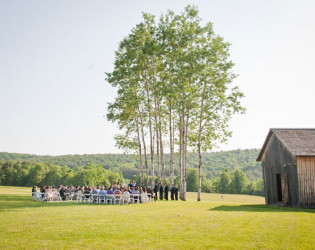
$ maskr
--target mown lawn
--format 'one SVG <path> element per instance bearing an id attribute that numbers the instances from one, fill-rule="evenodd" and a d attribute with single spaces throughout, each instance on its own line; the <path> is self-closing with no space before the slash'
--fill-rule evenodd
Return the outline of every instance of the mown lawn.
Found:
<path id="1" fill-rule="evenodd" d="M 176 201 L 161 201 L 143 204 L 125 205 L 105 205 L 77 204 L 70 202 L 37 202 L 31 201 L 30 188 L 0 187 L 0 248 L 47 249 L 89 248 L 124 249 L 207 249 L 211 248 L 220 249 L 230 248 L 235 249 L 253 248 L 274 249 L 315 249 L 315 210 L 282 208 L 263 205 L 264 198 L 255 196 L 237 195 L 203 194 L 201 203 L 195 201 L 196 193 L 188 193 L 188 202 Z"/>

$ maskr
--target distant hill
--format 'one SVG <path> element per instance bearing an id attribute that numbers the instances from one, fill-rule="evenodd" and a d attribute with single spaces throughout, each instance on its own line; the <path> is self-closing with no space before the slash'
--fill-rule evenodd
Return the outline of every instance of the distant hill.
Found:
<path id="1" fill-rule="evenodd" d="M 120 170 L 125 178 L 131 179 L 133 175 L 139 174 L 139 163 L 137 155 L 127 154 L 88 154 L 80 155 L 42 156 L 30 154 L 25 154 L 0 152 L 0 161 L 12 160 L 36 162 L 43 162 L 61 166 L 66 166 L 70 168 L 85 167 L 89 164 L 101 164 L 105 169 Z M 259 152 L 259 149 L 247 149 L 245 150 L 238 150 L 215 152 L 207 153 L 203 153 L 203 171 L 209 179 L 220 175 L 223 169 L 227 168 L 231 173 L 234 169 L 238 168 L 245 172 L 249 180 L 256 180 L 262 177 L 261 167 L 260 163 L 255 161 Z M 188 168 L 198 168 L 198 155 L 194 153 L 190 153 L 188 157 Z M 169 170 L 169 155 L 165 154 L 165 162 L 167 174 Z M 176 159 L 175 164 L 175 174 L 177 174 L 177 161 Z"/>

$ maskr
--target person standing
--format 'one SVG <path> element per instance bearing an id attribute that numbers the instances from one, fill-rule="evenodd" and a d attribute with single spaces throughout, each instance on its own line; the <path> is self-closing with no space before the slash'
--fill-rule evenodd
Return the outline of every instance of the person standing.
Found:
<path id="1" fill-rule="evenodd" d="M 163 200 L 163 186 L 160 182 L 160 191 L 159 189 L 160 193 L 160 200 Z"/>
<path id="2" fill-rule="evenodd" d="M 174 200 L 175 190 L 175 188 L 173 184 L 171 184 L 171 200 Z"/>
<path id="3" fill-rule="evenodd" d="M 147 192 L 148 200 L 151 201 L 151 199 L 153 196 L 153 191 L 150 185 L 149 185 L 147 189 Z"/>
<path id="4" fill-rule="evenodd" d="M 169 188 L 167 183 L 165 182 L 164 190 L 165 194 L 165 199 L 168 200 L 168 196 L 169 190 L 168 191 Z"/>
<path id="5" fill-rule="evenodd" d="M 158 194 L 158 186 L 156 182 L 155 181 L 154 192 L 155 196 L 154 194 L 154 200 L 156 201 L 158 196 L 157 192 Z"/>
<path id="6" fill-rule="evenodd" d="M 59 192 L 60 196 L 62 199 L 62 200 L 66 200 L 65 190 L 66 189 L 62 186 Z"/>
<path id="7" fill-rule="evenodd" d="M 178 200 L 178 186 L 176 183 L 174 192 L 175 196 L 175 200 Z"/>

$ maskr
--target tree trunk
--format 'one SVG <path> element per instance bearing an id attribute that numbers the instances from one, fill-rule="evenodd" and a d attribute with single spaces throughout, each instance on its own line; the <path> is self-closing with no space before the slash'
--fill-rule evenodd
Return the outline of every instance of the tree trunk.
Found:
<path id="1" fill-rule="evenodd" d="M 160 159 L 160 154 L 159 137 L 159 133 L 158 118 L 157 101 L 156 97 L 155 100 L 155 123 L 156 141 L 156 148 L 157 156 L 158 174 L 158 183 L 162 182 L 161 181 L 161 176 Z M 152 177 L 152 187 L 154 187 L 154 180 Z"/>
<path id="2" fill-rule="evenodd" d="M 182 183 L 183 185 L 182 180 L 183 176 L 182 175 L 182 143 L 182 136 L 181 125 L 182 119 L 183 118 L 179 117 L 178 131 L 179 139 L 178 160 L 179 176 L 179 190 L 180 188 L 179 198 L 182 199 L 182 187 L 183 189 Z"/>
<path id="3" fill-rule="evenodd" d="M 144 132 L 144 128 L 142 116 L 140 110 L 138 106 L 138 109 L 140 120 L 141 131 L 142 137 L 143 146 L 145 159 L 145 164 L 146 170 L 148 173 L 148 163 L 146 149 L 145 137 Z M 142 182 L 141 185 L 142 187 L 144 184 L 144 182 Z"/>
<path id="4" fill-rule="evenodd" d="M 183 137 L 183 117 L 181 114 L 179 121 L 179 159 L 180 177 L 180 199 L 183 200 L 184 200 L 184 174 L 183 157 Z"/>
<path id="5" fill-rule="evenodd" d="M 169 104 L 169 124 L 170 142 L 170 179 L 171 185 L 174 185 L 174 144 L 172 122 L 172 100 L 170 97 Z"/>
<path id="6" fill-rule="evenodd" d="M 188 142 L 188 135 L 189 117 L 189 109 L 188 112 L 186 119 L 186 123 L 184 125 L 184 165 L 183 163 L 184 169 L 184 179 L 183 177 L 184 183 L 184 194 L 183 198 L 186 202 L 186 196 L 187 178 L 187 156 L 188 150 L 187 152 Z"/>
<path id="7" fill-rule="evenodd" d="M 152 124 L 151 119 L 152 119 L 151 115 L 151 111 L 150 96 L 148 83 L 147 79 L 145 80 L 146 84 L 147 102 L 148 115 L 149 119 L 149 126 L 150 144 L 150 151 L 151 167 L 151 171 L 152 179 L 154 179 L 154 143 L 152 131 Z M 149 172 L 149 168 L 147 168 L 147 186 L 149 186 L 149 176 L 150 178 Z"/>
<path id="8" fill-rule="evenodd" d="M 140 134 L 139 127 L 139 123 L 138 118 L 139 120 L 138 116 L 136 119 L 137 133 L 138 146 L 139 150 L 140 171 L 141 175 L 141 182 L 142 184 L 144 180 L 143 171 L 143 167 L 142 152 L 141 143 Z"/>
<path id="9" fill-rule="evenodd" d="M 160 139 L 159 137 L 160 141 L 160 153 L 161 161 L 160 159 L 162 173 L 163 185 L 166 181 L 166 174 L 165 169 L 164 156 L 163 143 L 162 136 L 163 138 L 162 130 L 161 113 L 160 106 L 158 103 L 159 119 L 159 133 Z"/>
<path id="10" fill-rule="evenodd" d="M 203 89 L 202 93 L 202 97 L 200 111 L 199 129 L 198 134 L 198 145 L 197 143 L 198 149 L 199 163 L 198 170 L 199 174 L 198 179 L 198 188 L 197 201 L 201 201 L 201 195 L 202 177 L 202 171 L 201 173 L 202 163 L 201 146 L 202 125 L 203 115 L 204 105 L 204 101 L 205 83 Z"/>

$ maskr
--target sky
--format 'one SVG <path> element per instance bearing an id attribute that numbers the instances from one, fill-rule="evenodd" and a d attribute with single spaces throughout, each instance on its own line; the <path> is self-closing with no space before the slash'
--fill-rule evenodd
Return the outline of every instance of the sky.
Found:
<path id="1" fill-rule="evenodd" d="M 239 76 L 234 82 L 246 96 L 242 103 L 247 109 L 246 114 L 235 116 L 230 123 L 230 128 L 233 134 L 229 141 L 214 150 L 227 150 L 257 148 L 261 147 L 270 128 L 315 128 L 315 118 L 315 1 L 309 0 L 270 0 L 258 1 L 246 0 L 204 1 L 162 0 L 119 0 L 95 1 L 72 0 L 65 1 L 1 0 L 0 5 L 0 152 L 11 152 L 47 155 L 106 153 L 119 153 L 113 138 L 119 131 L 116 125 L 106 121 L 107 104 L 115 99 L 115 90 L 105 80 L 105 73 L 113 70 L 114 55 L 119 43 L 142 19 L 142 12 L 148 12 L 158 17 L 169 9 L 180 14 L 189 3 L 198 6 L 203 23 L 211 22 L 216 33 L 232 44 L 230 50 L 231 58 L 235 64 L 234 72 Z"/>

